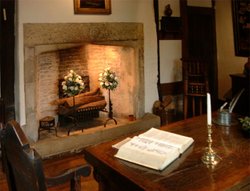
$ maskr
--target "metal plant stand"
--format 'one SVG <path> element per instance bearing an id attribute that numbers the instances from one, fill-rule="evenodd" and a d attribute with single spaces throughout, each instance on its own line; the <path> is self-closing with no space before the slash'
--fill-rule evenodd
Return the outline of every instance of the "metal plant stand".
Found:
<path id="1" fill-rule="evenodd" d="M 109 108 L 108 119 L 105 121 L 104 126 L 105 127 L 106 127 L 107 122 L 111 120 L 113 120 L 117 126 L 117 122 L 116 119 L 113 118 L 112 104 L 110 94 L 110 89 L 108 90 L 109 100 Z"/>

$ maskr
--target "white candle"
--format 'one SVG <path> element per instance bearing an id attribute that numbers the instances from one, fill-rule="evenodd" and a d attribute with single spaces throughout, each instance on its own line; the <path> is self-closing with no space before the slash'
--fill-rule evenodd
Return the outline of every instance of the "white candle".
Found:
<path id="1" fill-rule="evenodd" d="M 207 125 L 212 125 L 212 121 L 211 110 L 211 98 L 209 93 L 207 93 Z"/>

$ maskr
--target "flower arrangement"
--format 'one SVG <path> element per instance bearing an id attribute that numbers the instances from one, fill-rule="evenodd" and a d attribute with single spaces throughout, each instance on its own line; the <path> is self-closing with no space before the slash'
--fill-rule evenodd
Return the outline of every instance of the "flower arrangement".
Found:
<path id="1" fill-rule="evenodd" d="M 114 90 L 118 85 L 118 79 L 115 73 L 115 72 L 112 71 L 110 67 L 109 67 L 105 69 L 104 70 L 103 72 L 99 74 L 99 78 L 100 86 L 105 89 L 112 90 Z"/>
<path id="2" fill-rule="evenodd" d="M 250 131 L 250 117 L 246 116 L 243 118 L 239 118 L 239 120 L 242 125 L 243 130 L 245 130 Z"/>
<path id="3" fill-rule="evenodd" d="M 70 70 L 70 71 L 64 78 L 64 80 L 61 85 L 62 85 L 62 88 L 65 95 L 70 96 L 68 97 L 74 96 L 78 94 L 83 91 L 85 87 L 83 82 L 81 76 L 77 74 L 72 70 Z"/>

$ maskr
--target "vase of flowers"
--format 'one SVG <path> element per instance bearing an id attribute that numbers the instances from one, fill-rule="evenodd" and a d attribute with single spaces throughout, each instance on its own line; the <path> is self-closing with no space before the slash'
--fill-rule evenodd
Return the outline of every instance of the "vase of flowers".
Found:
<path id="1" fill-rule="evenodd" d="M 114 70 L 113 72 L 109 66 L 108 68 L 104 69 L 105 70 L 101 73 L 99 75 L 100 86 L 105 89 L 112 90 L 116 89 L 116 88 L 118 85 L 118 78 L 115 73 Z"/>
<path id="2" fill-rule="evenodd" d="M 108 90 L 109 102 L 109 117 L 106 121 L 104 125 L 104 128 L 109 120 L 114 120 L 115 124 L 117 124 L 117 121 L 113 118 L 112 105 L 110 94 L 110 90 L 115 90 L 117 88 L 118 84 L 118 78 L 115 73 L 114 70 L 113 72 L 109 66 L 108 68 L 104 69 L 104 71 L 99 74 L 99 78 L 100 86 L 103 88 Z"/>
<path id="3" fill-rule="evenodd" d="M 61 85 L 62 85 L 62 89 L 64 94 L 69 97 L 73 96 L 73 105 L 75 105 L 75 101 L 74 96 L 77 95 L 85 89 L 84 83 L 80 75 L 79 75 L 75 72 L 72 70 L 70 70 L 68 74 L 64 77 L 64 80 Z"/>

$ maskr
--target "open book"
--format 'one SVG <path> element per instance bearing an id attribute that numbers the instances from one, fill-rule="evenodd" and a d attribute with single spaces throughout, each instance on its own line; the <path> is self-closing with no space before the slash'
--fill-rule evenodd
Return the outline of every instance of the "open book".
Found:
<path id="1" fill-rule="evenodd" d="M 158 170 L 162 170 L 176 159 L 192 144 L 194 140 L 190 137 L 188 137 L 172 133 L 154 128 L 152 128 L 145 132 L 128 140 L 124 141 L 114 146 L 114 147 L 119 146 L 118 151 L 115 156 L 115 157 L 131 162 L 150 168 Z"/>

